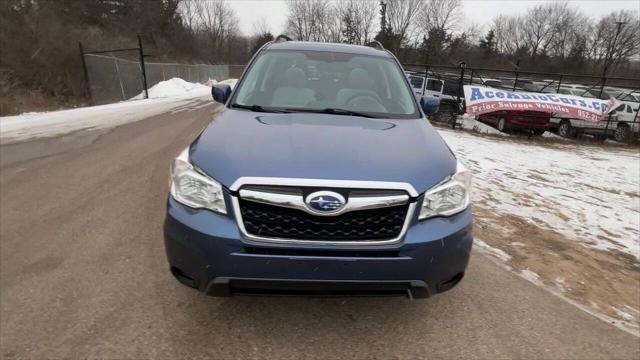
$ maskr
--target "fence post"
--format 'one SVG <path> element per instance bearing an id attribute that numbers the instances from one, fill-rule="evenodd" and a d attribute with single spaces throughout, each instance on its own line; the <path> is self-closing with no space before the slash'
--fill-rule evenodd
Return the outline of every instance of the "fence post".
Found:
<path id="1" fill-rule="evenodd" d="M 464 76 L 466 64 L 464 61 L 459 64 L 460 68 L 460 72 L 459 87 L 457 94 L 457 107 L 456 111 L 452 113 L 452 129 L 455 129 L 457 121 L 457 117 L 459 109 L 460 109 L 461 105 L 460 95 L 463 94 L 464 84 Z"/>
<path id="2" fill-rule="evenodd" d="M 512 91 L 515 91 L 518 80 L 519 74 L 518 70 L 516 68 L 515 73 L 515 78 L 513 87 Z"/>
<path id="3" fill-rule="evenodd" d="M 424 96 L 426 91 L 427 82 L 429 67 L 428 65 L 425 65 L 425 75 L 423 84 L 422 89 L 422 96 Z"/>
<path id="4" fill-rule="evenodd" d="M 78 42 L 81 58 L 81 62 L 83 69 L 84 82 L 83 85 L 85 93 L 85 95 L 89 100 L 92 104 L 92 97 L 90 85 L 88 75 L 88 71 L 85 59 L 85 55 L 82 43 L 80 41 Z"/>
<path id="5" fill-rule="evenodd" d="M 475 70 L 473 69 L 472 68 L 470 76 L 470 80 L 469 85 L 473 85 L 473 79 Z M 485 84 L 480 84 L 483 85 Z"/>
<path id="6" fill-rule="evenodd" d="M 602 84 L 601 84 L 598 98 L 601 98 L 602 96 L 602 95 L 606 81 L 606 77 L 603 76 L 602 79 Z"/>
<path id="7" fill-rule="evenodd" d="M 137 34 L 139 48 L 138 46 L 139 51 L 139 55 L 141 68 L 143 81 L 144 97 L 146 99 L 148 99 L 148 90 L 146 72 L 144 58 L 144 54 L 142 44 L 141 36 Z"/>
<path id="8" fill-rule="evenodd" d="M 563 75 L 561 73 L 559 79 L 559 80 L 557 88 L 557 89 L 558 94 L 561 87 L 561 84 L 563 79 Z"/>

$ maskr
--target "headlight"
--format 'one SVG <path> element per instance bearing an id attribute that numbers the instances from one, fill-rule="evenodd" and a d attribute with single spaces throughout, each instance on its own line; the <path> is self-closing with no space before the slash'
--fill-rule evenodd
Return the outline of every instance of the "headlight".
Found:
<path id="1" fill-rule="evenodd" d="M 219 213 L 226 214 L 226 208 L 223 195 L 222 186 L 217 182 L 194 168 L 189 161 L 188 154 L 189 148 L 186 148 L 174 161 L 171 171 L 171 194 L 175 200 L 191 208 L 205 208 Z"/>
<path id="2" fill-rule="evenodd" d="M 419 219 L 424 219 L 437 216 L 450 216 L 460 212 L 467 208 L 470 202 L 471 178 L 470 172 L 465 168 L 463 164 L 458 161 L 456 171 L 456 173 L 444 182 L 425 192 L 422 206 L 420 212 Z"/>

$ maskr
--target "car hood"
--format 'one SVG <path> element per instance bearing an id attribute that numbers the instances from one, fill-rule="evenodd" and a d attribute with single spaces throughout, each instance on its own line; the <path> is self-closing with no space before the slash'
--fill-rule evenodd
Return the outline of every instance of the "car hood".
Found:
<path id="1" fill-rule="evenodd" d="M 411 184 L 417 192 L 423 192 L 455 172 L 456 159 L 444 141 L 428 122 L 422 119 L 375 119 L 353 116 L 304 113 L 262 113 L 236 110 L 225 108 L 217 119 L 209 125 L 192 145 L 190 151 L 190 160 L 193 164 L 228 188 L 240 177 L 265 177 L 402 182 Z"/>

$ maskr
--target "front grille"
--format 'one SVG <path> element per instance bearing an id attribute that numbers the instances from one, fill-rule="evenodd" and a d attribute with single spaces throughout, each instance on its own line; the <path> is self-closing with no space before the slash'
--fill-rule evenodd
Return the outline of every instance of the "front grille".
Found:
<path id="1" fill-rule="evenodd" d="M 376 209 L 355 211 L 335 216 L 315 216 L 304 211 L 265 204 L 240 199 L 240 210 L 245 228 L 248 234 L 255 236 L 288 239 L 326 241 L 351 241 L 384 240 L 394 239 L 400 235 L 407 215 L 408 205 L 396 206 Z"/>

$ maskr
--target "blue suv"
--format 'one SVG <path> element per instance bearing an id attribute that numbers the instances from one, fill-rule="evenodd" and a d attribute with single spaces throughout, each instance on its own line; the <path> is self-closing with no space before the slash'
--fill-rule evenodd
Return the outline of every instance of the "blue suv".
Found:
<path id="1" fill-rule="evenodd" d="M 225 105 L 218 117 L 174 161 L 164 230 L 166 251 L 172 274 L 182 283 L 211 295 L 226 296 L 237 293 L 336 295 L 405 295 L 412 298 L 425 297 L 453 288 L 464 276 L 473 242 L 470 197 L 471 176 L 424 116 L 437 110 L 437 99 L 426 97 L 416 100 L 397 58 L 381 47 L 276 40 L 265 45 L 256 53 L 233 91 L 228 85 L 215 85 L 212 91 L 215 100 Z"/>

